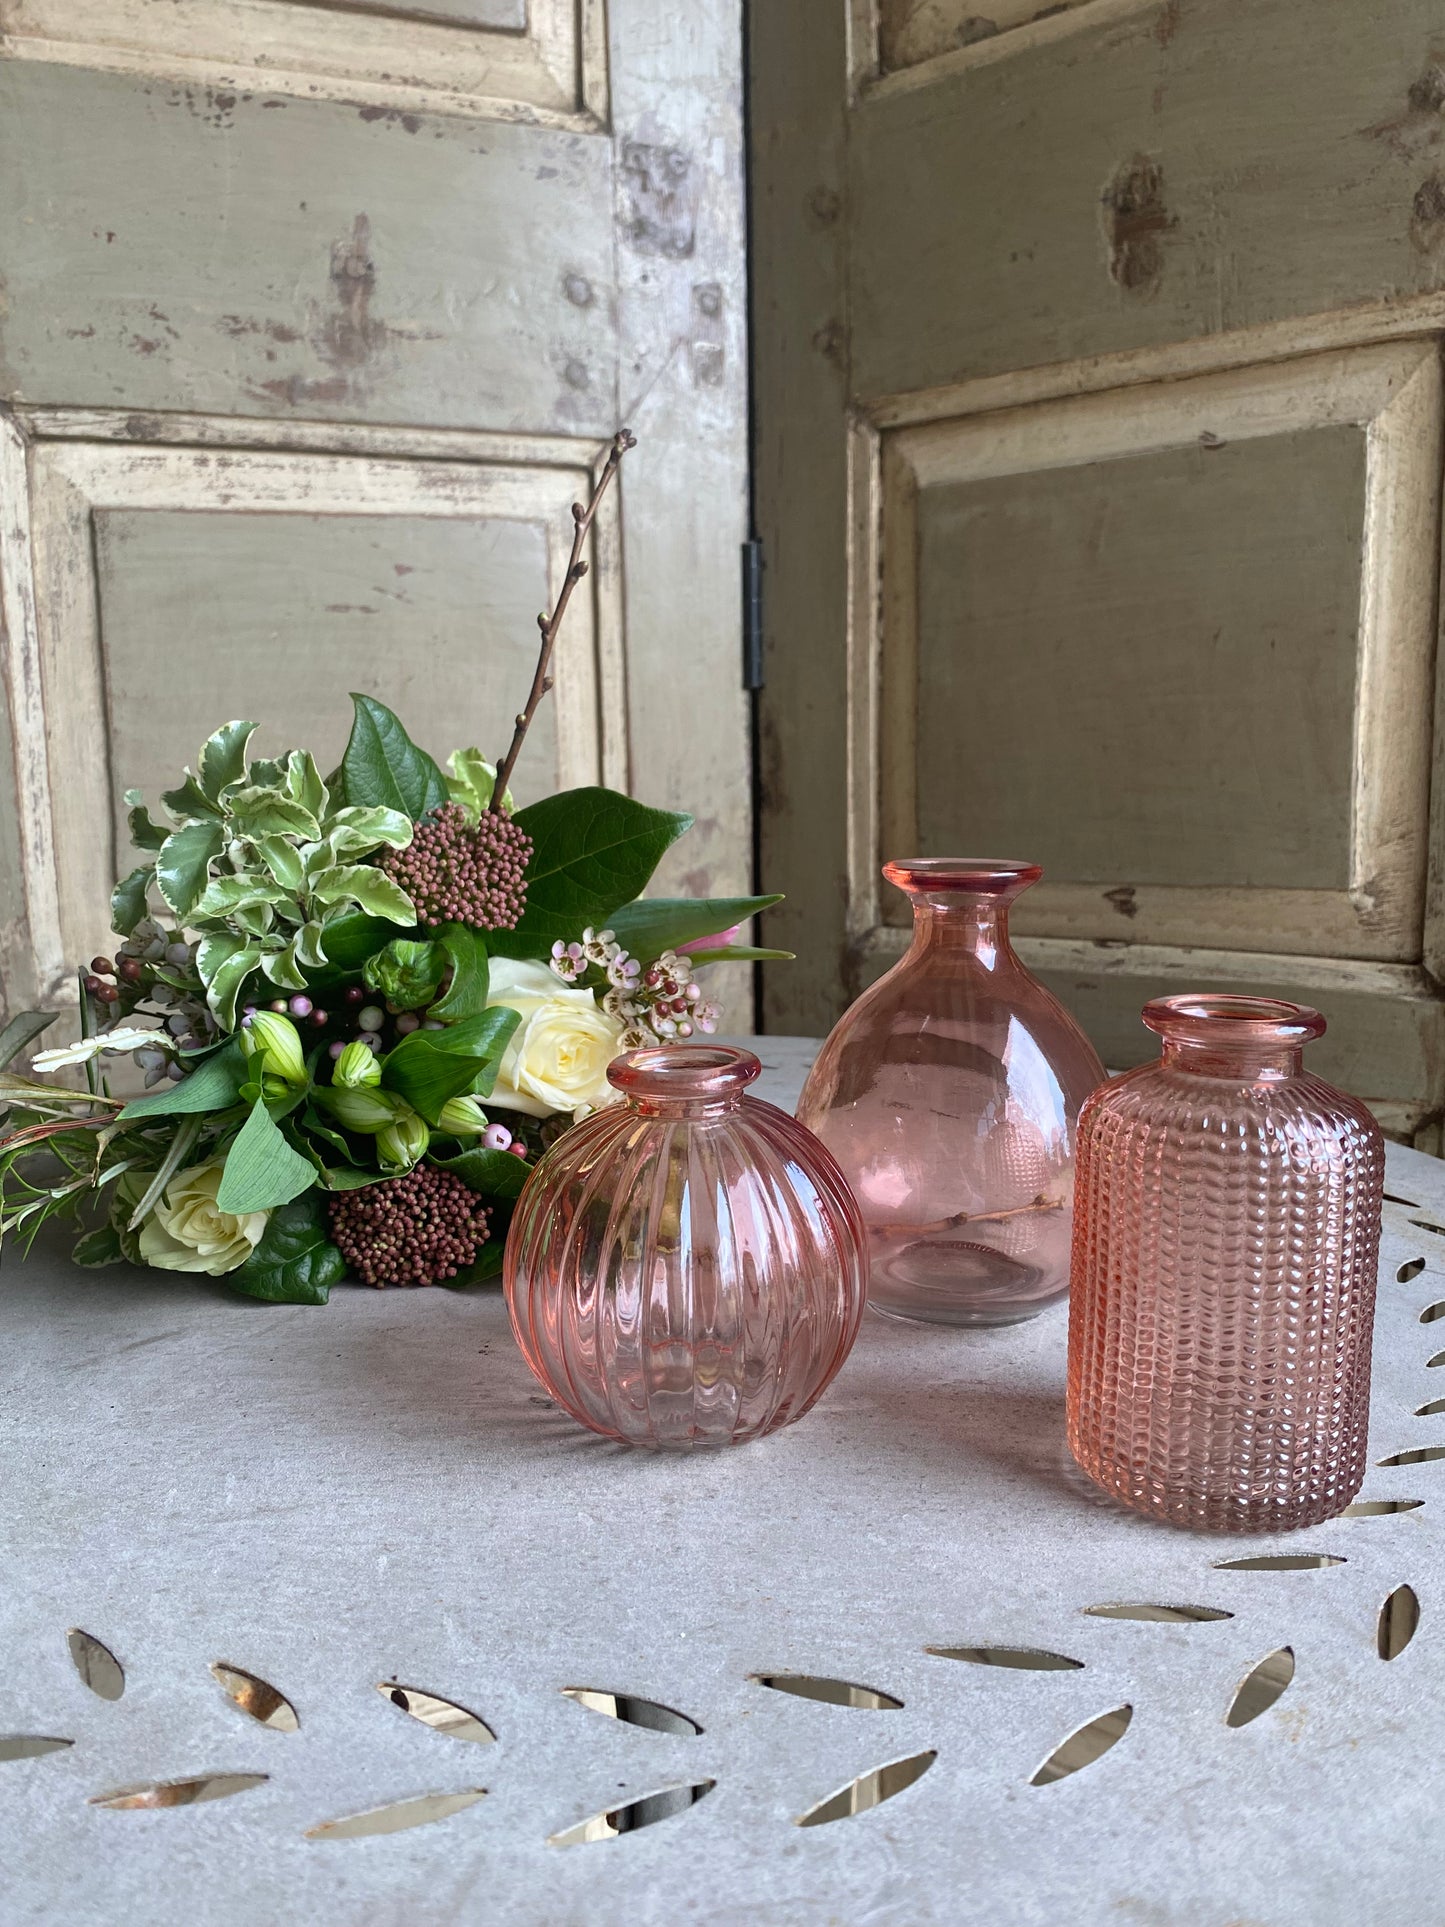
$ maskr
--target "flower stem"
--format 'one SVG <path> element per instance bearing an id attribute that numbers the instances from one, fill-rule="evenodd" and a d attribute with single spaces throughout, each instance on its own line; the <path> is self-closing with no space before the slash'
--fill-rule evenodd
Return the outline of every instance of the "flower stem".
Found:
<path id="1" fill-rule="evenodd" d="M 498 766 L 489 807 L 490 811 L 500 813 L 504 796 L 527 733 L 540 702 L 552 686 L 550 664 L 556 638 L 575 585 L 587 573 L 588 565 L 581 556 L 599 505 L 626 452 L 636 445 L 635 438 L 625 426 L 616 433 L 588 504 L 572 503 L 574 536 L 567 568 L 552 610 L 537 617 L 541 640 L 539 656 L 527 702 L 522 712 L 517 715 L 512 742 Z"/>

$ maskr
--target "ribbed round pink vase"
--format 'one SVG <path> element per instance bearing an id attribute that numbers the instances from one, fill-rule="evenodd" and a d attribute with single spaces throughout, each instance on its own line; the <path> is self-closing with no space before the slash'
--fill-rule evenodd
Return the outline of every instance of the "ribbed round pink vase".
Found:
<path id="1" fill-rule="evenodd" d="M 1201 995 L 1168 997 L 1146 1005 L 1143 1021 L 1163 1039 L 1162 1060 L 1127 1073 L 1097 1091 L 1080 1118 L 1069 1343 L 1068 1440 L 1078 1464 L 1107 1492 L 1137 1510 L 1192 1529 L 1250 1532 L 1302 1527 L 1338 1514 L 1359 1491 L 1365 1468 L 1371 1346 L 1384 1164 L 1383 1135 L 1366 1107 L 1303 1071 L 1302 1046 L 1325 1031 L 1324 1018 L 1308 1007 L 1270 1000 Z"/>
<path id="2" fill-rule="evenodd" d="M 1010 860 L 922 859 L 888 863 L 882 874 L 910 897 L 914 920 L 913 943 L 898 964 L 857 999 L 830 1034 L 805 1084 L 797 1116 L 829 1146 L 851 1184 L 869 1230 L 871 1266 L 870 1303 L 885 1314 L 951 1325 L 1007 1325 L 1031 1316 L 1065 1295 L 1068 1285 L 1076 1120 L 1081 1104 L 1104 1074 L 1098 1057 L 1077 1024 L 1020 962 L 1008 938 L 1008 906 L 1043 873 L 1034 865 Z"/>
<path id="3" fill-rule="evenodd" d="M 802 1418 L 834 1377 L 857 1336 L 867 1285 L 866 1236 L 849 1188 L 828 1152 L 784 1111 L 743 1094 L 762 1067 L 750 1052 L 717 1046 L 685 1045 L 635 1051 L 614 1061 L 607 1075 L 626 1101 L 585 1119 L 544 1154 L 519 1199 L 507 1241 L 504 1283 L 514 1334 L 533 1372 L 556 1401 L 593 1431 L 634 1445 L 684 1449 L 743 1443 Z"/>

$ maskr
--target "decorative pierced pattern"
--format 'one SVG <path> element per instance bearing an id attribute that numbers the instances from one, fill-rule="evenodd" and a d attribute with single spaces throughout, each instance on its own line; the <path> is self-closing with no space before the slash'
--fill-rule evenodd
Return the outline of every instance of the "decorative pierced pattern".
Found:
<path id="1" fill-rule="evenodd" d="M 1370 1356 L 1384 1155 L 1379 1131 L 1363 1107 L 1304 1073 L 1279 1082 L 1232 1082 L 1156 1064 L 1118 1080 L 1091 1099 L 1080 1124 L 1069 1358 L 1069 1445 L 1080 1464 L 1101 1486 L 1132 1507 L 1195 1528 L 1258 1532 L 1297 1527 L 1334 1516 L 1356 1495 L 1365 1469 Z"/>

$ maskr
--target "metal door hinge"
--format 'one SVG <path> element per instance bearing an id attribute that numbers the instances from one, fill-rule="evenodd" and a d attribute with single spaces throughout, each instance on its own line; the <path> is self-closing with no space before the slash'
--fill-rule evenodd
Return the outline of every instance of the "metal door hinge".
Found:
<path id="1" fill-rule="evenodd" d="M 741 552 L 742 570 L 743 684 L 745 691 L 761 690 L 764 682 L 763 643 L 762 579 L 764 563 L 762 538 L 754 537 L 743 542 Z"/>

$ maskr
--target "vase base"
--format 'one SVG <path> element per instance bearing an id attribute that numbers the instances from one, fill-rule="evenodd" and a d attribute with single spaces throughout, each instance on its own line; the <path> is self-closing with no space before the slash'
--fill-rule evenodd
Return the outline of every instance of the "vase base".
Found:
<path id="1" fill-rule="evenodd" d="M 873 1298 L 867 1300 L 869 1309 L 885 1317 L 902 1322 L 927 1324 L 962 1329 L 1002 1329 L 1026 1322 L 1063 1300 L 1059 1297 L 1052 1297 L 1042 1303 L 1016 1308 L 986 1308 L 963 1306 L 952 1307 L 931 1305 L 909 1306 L 885 1303 Z"/>

